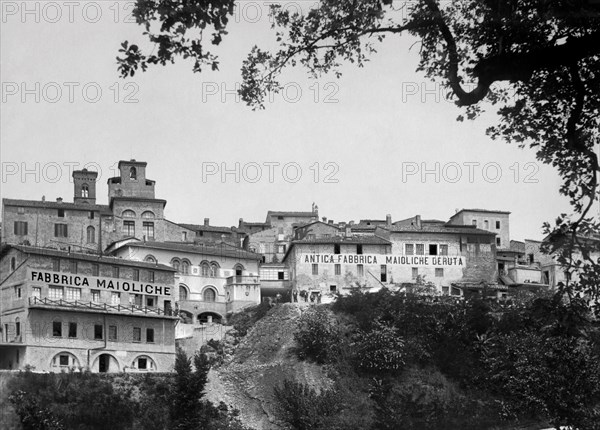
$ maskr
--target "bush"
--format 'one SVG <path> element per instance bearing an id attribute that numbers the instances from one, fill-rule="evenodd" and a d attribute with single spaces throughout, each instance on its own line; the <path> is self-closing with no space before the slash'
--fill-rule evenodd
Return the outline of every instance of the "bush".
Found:
<path id="1" fill-rule="evenodd" d="M 278 403 L 278 408 L 283 419 L 297 430 L 331 430 L 332 426 L 330 420 L 341 408 L 334 390 L 324 390 L 318 393 L 307 385 L 300 383 L 291 381 L 287 379 L 283 381 L 282 387 L 274 387 L 274 393 Z"/>
<path id="2" fill-rule="evenodd" d="M 308 358 L 320 363 L 324 363 L 331 360 L 335 357 L 338 343 L 341 339 L 335 321 L 330 315 L 328 310 L 324 307 L 319 306 L 310 308 L 303 313 L 299 320 L 297 331 L 294 334 L 294 338 L 298 344 L 298 356 L 302 359 Z"/>
<path id="3" fill-rule="evenodd" d="M 245 336 L 252 326 L 266 315 L 270 309 L 268 302 L 261 302 L 259 305 L 243 309 L 242 311 L 234 314 L 229 318 L 230 323 L 232 324 L 238 336 L 241 337 Z"/>
<path id="4" fill-rule="evenodd" d="M 398 334 L 397 330 L 393 327 L 380 322 L 376 322 L 373 329 L 367 332 L 359 331 L 355 345 L 357 349 L 356 356 L 357 366 L 360 370 L 377 373 L 395 373 L 404 367 L 405 363 L 404 343 Z"/>

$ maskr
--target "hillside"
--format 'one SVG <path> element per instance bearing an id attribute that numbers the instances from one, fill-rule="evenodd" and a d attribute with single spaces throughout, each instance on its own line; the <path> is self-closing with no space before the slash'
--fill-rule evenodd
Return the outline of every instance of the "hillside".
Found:
<path id="1" fill-rule="evenodd" d="M 286 303 L 275 307 L 262 319 L 255 324 L 235 349 L 233 355 L 220 366 L 212 369 L 209 374 L 209 381 L 206 387 L 206 398 L 216 404 L 223 400 L 227 405 L 239 410 L 242 422 L 257 430 L 275 430 L 288 428 L 276 418 L 273 389 L 285 379 L 292 379 L 309 385 L 318 390 L 329 386 L 333 383 L 326 375 L 322 367 L 313 363 L 299 360 L 294 352 L 295 344 L 293 337 L 299 318 L 308 307 L 307 303 Z"/>

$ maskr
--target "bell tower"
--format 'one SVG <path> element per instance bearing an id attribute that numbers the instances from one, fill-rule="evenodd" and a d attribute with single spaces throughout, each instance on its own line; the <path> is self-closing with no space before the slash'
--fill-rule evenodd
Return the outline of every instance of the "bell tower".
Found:
<path id="1" fill-rule="evenodd" d="M 94 171 L 89 171 L 85 169 L 73 171 L 72 175 L 74 184 L 74 203 L 81 203 L 96 204 L 96 184 L 98 173 Z"/>

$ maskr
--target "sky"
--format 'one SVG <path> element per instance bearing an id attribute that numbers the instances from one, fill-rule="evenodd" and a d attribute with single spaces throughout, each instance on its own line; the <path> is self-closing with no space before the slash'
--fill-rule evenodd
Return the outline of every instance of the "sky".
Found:
<path id="1" fill-rule="evenodd" d="M 85 168 L 98 171 L 97 203 L 107 204 L 107 180 L 115 174 L 118 160 L 147 161 L 147 177 L 156 181 L 156 198 L 167 199 L 166 218 L 180 223 L 202 223 L 208 217 L 212 225 L 237 226 L 239 217 L 247 221 L 264 221 L 268 210 L 309 211 L 314 201 L 321 215 L 337 221 L 392 218 L 396 221 L 419 214 L 425 219 L 448 219 L 457 209 L 470 208 L 510 211 L 511 240 L 542 239 L 542 223 L 570 210 L 566 199 L 558 193 L 560 181 L 554 169 L 536 160 L 535 151 L 486 137 L 485 130 L 498 119 L 492 110 L 474 121 L 456 122 L 460 110 L 444 98 L 447 93 L 416 72 L 417 50 L 409 37 L 388 38 L 363 68 L 345 64 L 340 80 L 328 75 L 313 80 L 300 68 L 284 73 L 285 93 L 273 96 L 262 111 L 252 111 L 235 94 L 242 62 L 252 46 L 273 47 L 274 33 L 271 29 L 265 1 L 239 3 L 223 43 L 214 50 L 221 60 L 219 72 L 192 73 L 192 63 L 182 60 L 166 67 L 157 66 L 126 80 L 119 78 L 115 58 L 124 39 L 144 46 L 143 29 L 130 21 L 130 1 L 63 2 L 3 1 L 0 33 L 2 94 L 0 124 L 1 197 L 51 201 L 59 197 L 72 202 L 71 170 Z M 285 2 L 286 7 L 296 7 L 297 3 Z"/>

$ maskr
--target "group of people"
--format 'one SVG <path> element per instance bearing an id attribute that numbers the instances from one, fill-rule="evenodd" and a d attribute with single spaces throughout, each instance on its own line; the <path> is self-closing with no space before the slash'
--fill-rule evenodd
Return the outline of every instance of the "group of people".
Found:
<path id="1" fill-rule="evenodd" d="M 300 297 L 304 302 L 317 303 L 321 303 L 322 295 L 321 291 L 315 292 L 309 292 L 305 290 L 300 290 L 294 289 L 292 292 L 292 302 L 300 302 Z"/>

